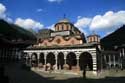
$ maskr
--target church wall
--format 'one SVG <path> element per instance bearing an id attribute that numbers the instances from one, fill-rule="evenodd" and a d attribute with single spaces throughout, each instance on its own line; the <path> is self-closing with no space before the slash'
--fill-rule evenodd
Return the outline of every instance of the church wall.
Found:
<path id="1" fill-rule="evenodd" d="M 83 41 L 81 40 L 77 40 L 77 39 L 73 37 L 68 40 L 63 39 L 63 37 L 61 36 L 57 36 L 50 42 L 49 43 L 48 39 L 44 40 L 41 44 L 40 42 L 40 46 L 59 46 L 72 45 L 76 45 L 83 44 Z"/>

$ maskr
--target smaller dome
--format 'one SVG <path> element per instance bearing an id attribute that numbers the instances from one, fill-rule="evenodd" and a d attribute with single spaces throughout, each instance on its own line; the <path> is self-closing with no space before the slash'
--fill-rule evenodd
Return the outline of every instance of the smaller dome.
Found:
<path id="1" fill-rule="evenodd" d="M 66 18 L 62 19 L 58 22 L 61 23 L 63 22 L 64 23 L 69 23 L 71 22 L 67 19 Z"/>

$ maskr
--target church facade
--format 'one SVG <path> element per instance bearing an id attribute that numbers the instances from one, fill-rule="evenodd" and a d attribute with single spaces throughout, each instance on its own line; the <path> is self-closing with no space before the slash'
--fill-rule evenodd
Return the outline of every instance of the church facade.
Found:
<path id="1" fill-rule="evenodd" d="M 91 71 L 96 71 L 100 69 L 101 68 L 100 63 L 101 65 L 100 56 L 100 46 L 99 41 L 100 43 L 100 38 L 98 35 L 94 34 L 87 37 L 87 42 L 84 33 L 81 33 L 79 29 L 72 24 L 68 19 L 64 18 L 54 25 L 55 31 L 47 29 L 40 30 L 37 35 L 38 42 L 31 47 L 28 48 L 24 50 L 24 56 L 27 64 L 31 66 L 35 66 L 34 65 L 39 67 L 40 66 L 46 70 L 47 66 L 51 65 L 52 68 L 53 66 L 55 70 L 61 70 L 65 69 L 70 70 L 81 70 L 85 69 Z"/>
<path id="2" fill-rule="evenodd" d="M 55 31 L 50 30 L 49 29 L 47 34 L 47 30 L 42 30 L 41 33 L 46 32 L 46 34 L 43 34 L 42 37 L 40 33 L 38 33 L 39 44 L 38 42 L 39 46 L 65 46 L 70 45 L 68 46 L 75 45 L 80 45 L 87 42 L 85 40 L 84 34 L 79 31 L 78 28 L 75 27 L 69 20 L 65 18 L 65 19 L 60 20 L 59 22 L 55 24 L 54 29 L 55 27 Z M 49 36 L 44 36 L 47 35 Z"/>

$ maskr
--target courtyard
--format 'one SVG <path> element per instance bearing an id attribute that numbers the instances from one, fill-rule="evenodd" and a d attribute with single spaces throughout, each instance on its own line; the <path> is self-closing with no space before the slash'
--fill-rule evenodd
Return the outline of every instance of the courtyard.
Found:
<path id="1" fill-rule="evenodd" d="M 86 77 L 88 78 L 83 78 L 83 77 L 79 75 L 69 74 L 56 73 L 52 73 L 37 71 L 30 71 L 22 68 L 21 65 L 22 64 L 16 63 L 12 63 L 14 64 L 10 64 L 5 67 L 6 71 L 5 72 L 6 76 L 8 76 L 9 77 L 10 83 L 43 83 L 41 82 L 46 83 L 59 83 L 57 82 L 64 83 L 84 83 L 82 82 L 87 83 L 101 83 L 99 82 L 106 83 L 117 83 L 121 82 L 121 83 L 125 81 L 125 71 L 118 71 L 118 75 L 117 73 L 116 75 L 112 69 L 111 72 L 104 73 L 109 75 L 108 76 L 103 78 L 92 78 Z M 112 74 L 109 74 L 110 73 Z M 122 75 L 119 75 L 120 74 Z"/>

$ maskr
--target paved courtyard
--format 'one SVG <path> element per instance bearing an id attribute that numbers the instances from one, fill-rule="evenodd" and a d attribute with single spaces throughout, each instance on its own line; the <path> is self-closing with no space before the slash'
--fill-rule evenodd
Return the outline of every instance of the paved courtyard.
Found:
<path id="1" fill-rule="evenodd" d="M 11 64 L 7 66 L 6 67 L 6 76 L 7 74 L 10 80 L 10 83 L 59 83 L 57 82 L 62 83 L 84 83 L 82 82 L 87 83 L 101 83 L 99 82 L 106 83 L 121 83 L 125 82 L 125 78 L 124 76 L 120 77 L 109 77 L 98 79 L 87 78 L 85 79 L 77 75 L 69 74 L 61 74 L 49 73 L 37 71 L 37 72 L 30 71 L 23 69 L 22 69 L 20 64 L 16 63 L 17 64 Z"/>

